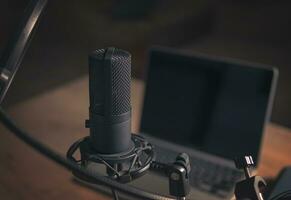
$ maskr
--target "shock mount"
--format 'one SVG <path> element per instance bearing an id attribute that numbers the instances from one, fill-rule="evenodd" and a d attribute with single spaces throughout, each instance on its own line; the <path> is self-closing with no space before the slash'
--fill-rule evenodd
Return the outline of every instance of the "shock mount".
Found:
<path id="1" fill-rule="evenodd" d="M 150 170 L 169 178 L 169 189 L 170 195 L 175 197 L 178 199 L 184 199 L 188 195 L 190 191 L 189 176 L 191 168 L 190 165 L 189 157 L 185 152 L 178 155 L 174 163 L 162 163 L 155 161 L 155 157 L 154 146 L 141 136 L 140 135 L 132 134 L 131 136 L 134 146 L 130 151 L 122 154 L 112 154 L 108 155 L 95 152 L 88 136 L 79 140 L 72 144 L 67 152 L 67 158 L 85 168 L 90 169 L 90 167 L 94 167 L 98 168 L 98 165 L 105 166 L 106 170 L 106 176 L 119 182 L 123 183 L 127 183 L 146 174 Z M 89 183 L 94 183 L 94 181 L 86 179 L 77 173 L 73 172 L 75 176 Z M 78 149 L 80 153 L 80 160 L 76 159 L 75 155 Z"/>

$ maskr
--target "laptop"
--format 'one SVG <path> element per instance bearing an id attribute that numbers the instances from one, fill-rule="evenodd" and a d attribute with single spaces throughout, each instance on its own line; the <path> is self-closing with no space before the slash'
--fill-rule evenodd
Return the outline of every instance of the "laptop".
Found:
<path id="1" fill-rule="evenodd" d="M 235 168 L 232 158 L 245 155 L 252 155 L 255 163 L 259 162 L 260 147 L 265 127 L 269 121 L 278 77 L 278 70 L 273 67 L 227 59 L 216 58 L 198 54 L 190 54 L 173 49 L 157 47 L 151 50 L 149 54 L 149 62 L 147 72 L 146 88 L 140 130 L 142 135 L 154 145 L 157 156 L 156 160 L 167 163 L 174 161 L 178 153 L 185 152 L 189 154 L 191 163 L 191 170 L 190 183 L 192 188 L 189 199 L 207 200 L 230 199 L 233 195 L 235 182 L 243 178 L 243 173 Z M 168 189 L 167 179 L 157 174 L 151 174 L 137 181 L 136 185 L 149 190 L 168 194 Z"/>

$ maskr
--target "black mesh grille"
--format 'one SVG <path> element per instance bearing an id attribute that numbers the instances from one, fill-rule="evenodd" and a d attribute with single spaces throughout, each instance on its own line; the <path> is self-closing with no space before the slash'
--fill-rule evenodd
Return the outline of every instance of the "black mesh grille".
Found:
<path id="1" fill-rule="evenodd" d="M 104 109 L 105 89 L 105 83 L 107 78 L 107 81 L 110 75 L 109 73 L 107 76 L 104 73 L 104 65 L 105 53 L 105 49 L 98 49 L 94 51 L 89 55 L 89 85 L 90 105 L 90 109 L 93 113 L 97 114 L 101 114 L 104 115 Z"/>
<path id="2" fill-rule="evenodd" d="M 118 49 L 116 49 L 113 54 L 112 59 L 112 70 L 111 68 L 112 76 L 112 113 L 113 115 L 117 115 L 130 111 L 130 107 L 131 75 L 131 56 L 128 52 Z"/>

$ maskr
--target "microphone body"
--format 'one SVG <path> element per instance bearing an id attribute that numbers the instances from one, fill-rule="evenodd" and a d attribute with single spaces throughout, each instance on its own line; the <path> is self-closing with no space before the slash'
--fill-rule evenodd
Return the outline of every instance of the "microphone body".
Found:
<path id="1" fill-rule="evenodd" d="M 121 154 L 129 152 L 134 146 L 131 137 L 131 108 L 130 101 L 131 79 L 131 56 L 128 52 L 114 48 L 108 48 L 106 49 L 100 49 L 93 52 L 89 55 L 89 93 L 90 99 L 89 118 L 86 122 L 86 127 L 90 128 L 90 139 L 92 148 L 99 154 Z"/>

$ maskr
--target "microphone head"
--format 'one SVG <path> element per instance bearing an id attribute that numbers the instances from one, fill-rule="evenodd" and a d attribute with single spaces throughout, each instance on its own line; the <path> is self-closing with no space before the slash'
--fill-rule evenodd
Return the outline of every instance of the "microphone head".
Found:
<path id="1" fill-rule="evenodd" d="M 107 48 L 93 51 L 89 57 L 89 82 L 90 104 L 90 135 L 93 146 L 99 153 L 104 153 L 108 154 L 119 153 L 127 151 L 132 148 L 130 125 L 131 127 L 131 118 L 130 120 L 131 112 L 130 98 L 131 82 L 131 55 L 126 51 L 114 48 Z"/>
<path id="2" fill-rule="evenodd" d="M 105 49 L 99 49 L 92 52 L 89 57 L 89 72 L 90 78 L 89 82 L 90 98 L 90 102 L 91 110 L 96 113 L 103 115 L 107 114 L 110 115 L 119 115 L 123 113 L 129 112 L 131 108 L 130 103 L 131 77 L 131 55 L 126 51 L 120 49 L 112 48 Z M 106 110 L 103 108 L 107 106 Z"/>
<path id="3" fill-rule="evenodd" d="M 119 115 L 130 111 L 131 107 L 130 102 L 131 78 L 131 55 L 127 52 L 122 50 L 116 49 L 118 50 L 113 51 L 112 57 L 111 70 L 111 76 L 112 88 L 111 92 L 112 98 L 112 115 Z"/>

